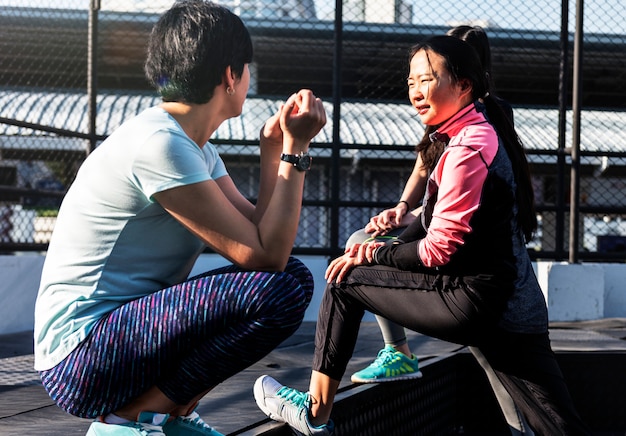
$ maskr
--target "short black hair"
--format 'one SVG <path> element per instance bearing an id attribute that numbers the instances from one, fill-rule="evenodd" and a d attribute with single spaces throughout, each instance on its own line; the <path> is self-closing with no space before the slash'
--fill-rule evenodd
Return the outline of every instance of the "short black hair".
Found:
<path id="1" fill-rule="evenodd" d="M 200 104 L 206 103 L 212 98 L 215 87 L 221 83 L 226 68 L 230 66 L 234 74 L 240 77 L 246 64 L 252 62 L 253 48 L 251 38 L 246 27 L 239 17 L 226 8 L 211 2 L 202 0 L 183 0 L 177 2 L 161 16 L 153 28 L 148 43 L 147 58 L 144 66 L 146 77 L 159 93 L 164 101 L 173 101 Z"/>

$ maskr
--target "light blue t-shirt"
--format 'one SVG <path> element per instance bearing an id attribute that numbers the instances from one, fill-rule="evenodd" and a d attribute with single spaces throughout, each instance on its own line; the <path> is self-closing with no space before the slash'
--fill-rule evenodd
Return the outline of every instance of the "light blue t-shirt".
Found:
<path id="1" fill-rule="evenodd" d="M 122 125 L 85 160 L 62 203 L 44 264 L 35 310 L 35 370 L 50 369 L 66 357 L 86 336 L 95 323 L 105 314 L 126 302 L 180 282 L 186 278 L 204 245 L 151 198 L 153 194 L 175 187 L 227 176 L 225 165 L 212 144 L 208 143 L 201 148 L 190 139 L 172 117 L 160 107 L 152 107 Z"/>

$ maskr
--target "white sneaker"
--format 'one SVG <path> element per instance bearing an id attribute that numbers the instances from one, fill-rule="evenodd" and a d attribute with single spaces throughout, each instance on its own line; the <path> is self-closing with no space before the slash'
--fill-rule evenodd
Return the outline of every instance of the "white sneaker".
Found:
<path id="1" fill-rule="evenodd" d="M 311 407 L 311 398 L 308 392 L 304 393 L 292 388 L 284 386 L 268 375 L 263 375 L 257 379 L 254 385 L 254 394 L 258 407 L 271 419 L 289 424 L 297 434 L 307 436 L 329 436 L 333 434 L 334 426 L 332 421 L 320 426 L 313 426 L 309 420 L 309 414 Z"/>

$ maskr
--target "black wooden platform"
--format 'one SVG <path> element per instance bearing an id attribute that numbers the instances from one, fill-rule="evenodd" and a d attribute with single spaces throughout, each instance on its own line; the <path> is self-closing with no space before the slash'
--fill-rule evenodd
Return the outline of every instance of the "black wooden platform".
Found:
<path id="1" fill-rule="evenodd" d="M 334 413 L 338 436 L 463 434 L 468 435 L 509 435 L 490 390 L 485 377 L 469 352 L 462 347 L 410 332 L 409 340 L 414 353 L 420 357 L 424 377 L 416 381 L 367 386 L 350 384 L 349 375 L 370 362 L 383 344 L 377 323 L 364 321 L 354 356 L 343 381 Z M 596 321 L 551 324 L 551 338 L 579 411 L 597 435 L 625 435 L 626 428 L 626 319 L 605 319 Z M 303 324 L 296 334 L 258 363 L 219 386 L 201 401 L 198 411 L 203 418 L 222 433 L 232 436 L 275 435 L 290 434 L 286 428 L 268 420 L 257 408 L 252 395 L 252 385 L 260 374 L 270 374 L 285 384 L 307 390 L 313 346 L 314 323 Z M 68 415 L 55 406 L 39 383 L 37 374 L 32 368 L 32 331 L 17 334 L 0 336 L 0 435 L 40 435 L 55 436 L 84 435 L 91 422 Z"/>

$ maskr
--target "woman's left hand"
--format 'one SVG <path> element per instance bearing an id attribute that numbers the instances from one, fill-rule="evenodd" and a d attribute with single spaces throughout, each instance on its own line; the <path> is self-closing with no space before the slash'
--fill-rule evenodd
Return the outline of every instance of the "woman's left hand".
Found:
<path id="1" fill-rule="evenodd" d="M 341 256 L 333 260 L 328 267 L 325 274 L 325 277 L 328 283 L 334 282 L 339 283 L 343 281 L 351 269 L 356 266 L 373 264 L 374 260 L 374 251 L 377 248 L 386 244 L 384 242 L 375 241 L 361 244 L 356 244 L 351 247 Z"/>

